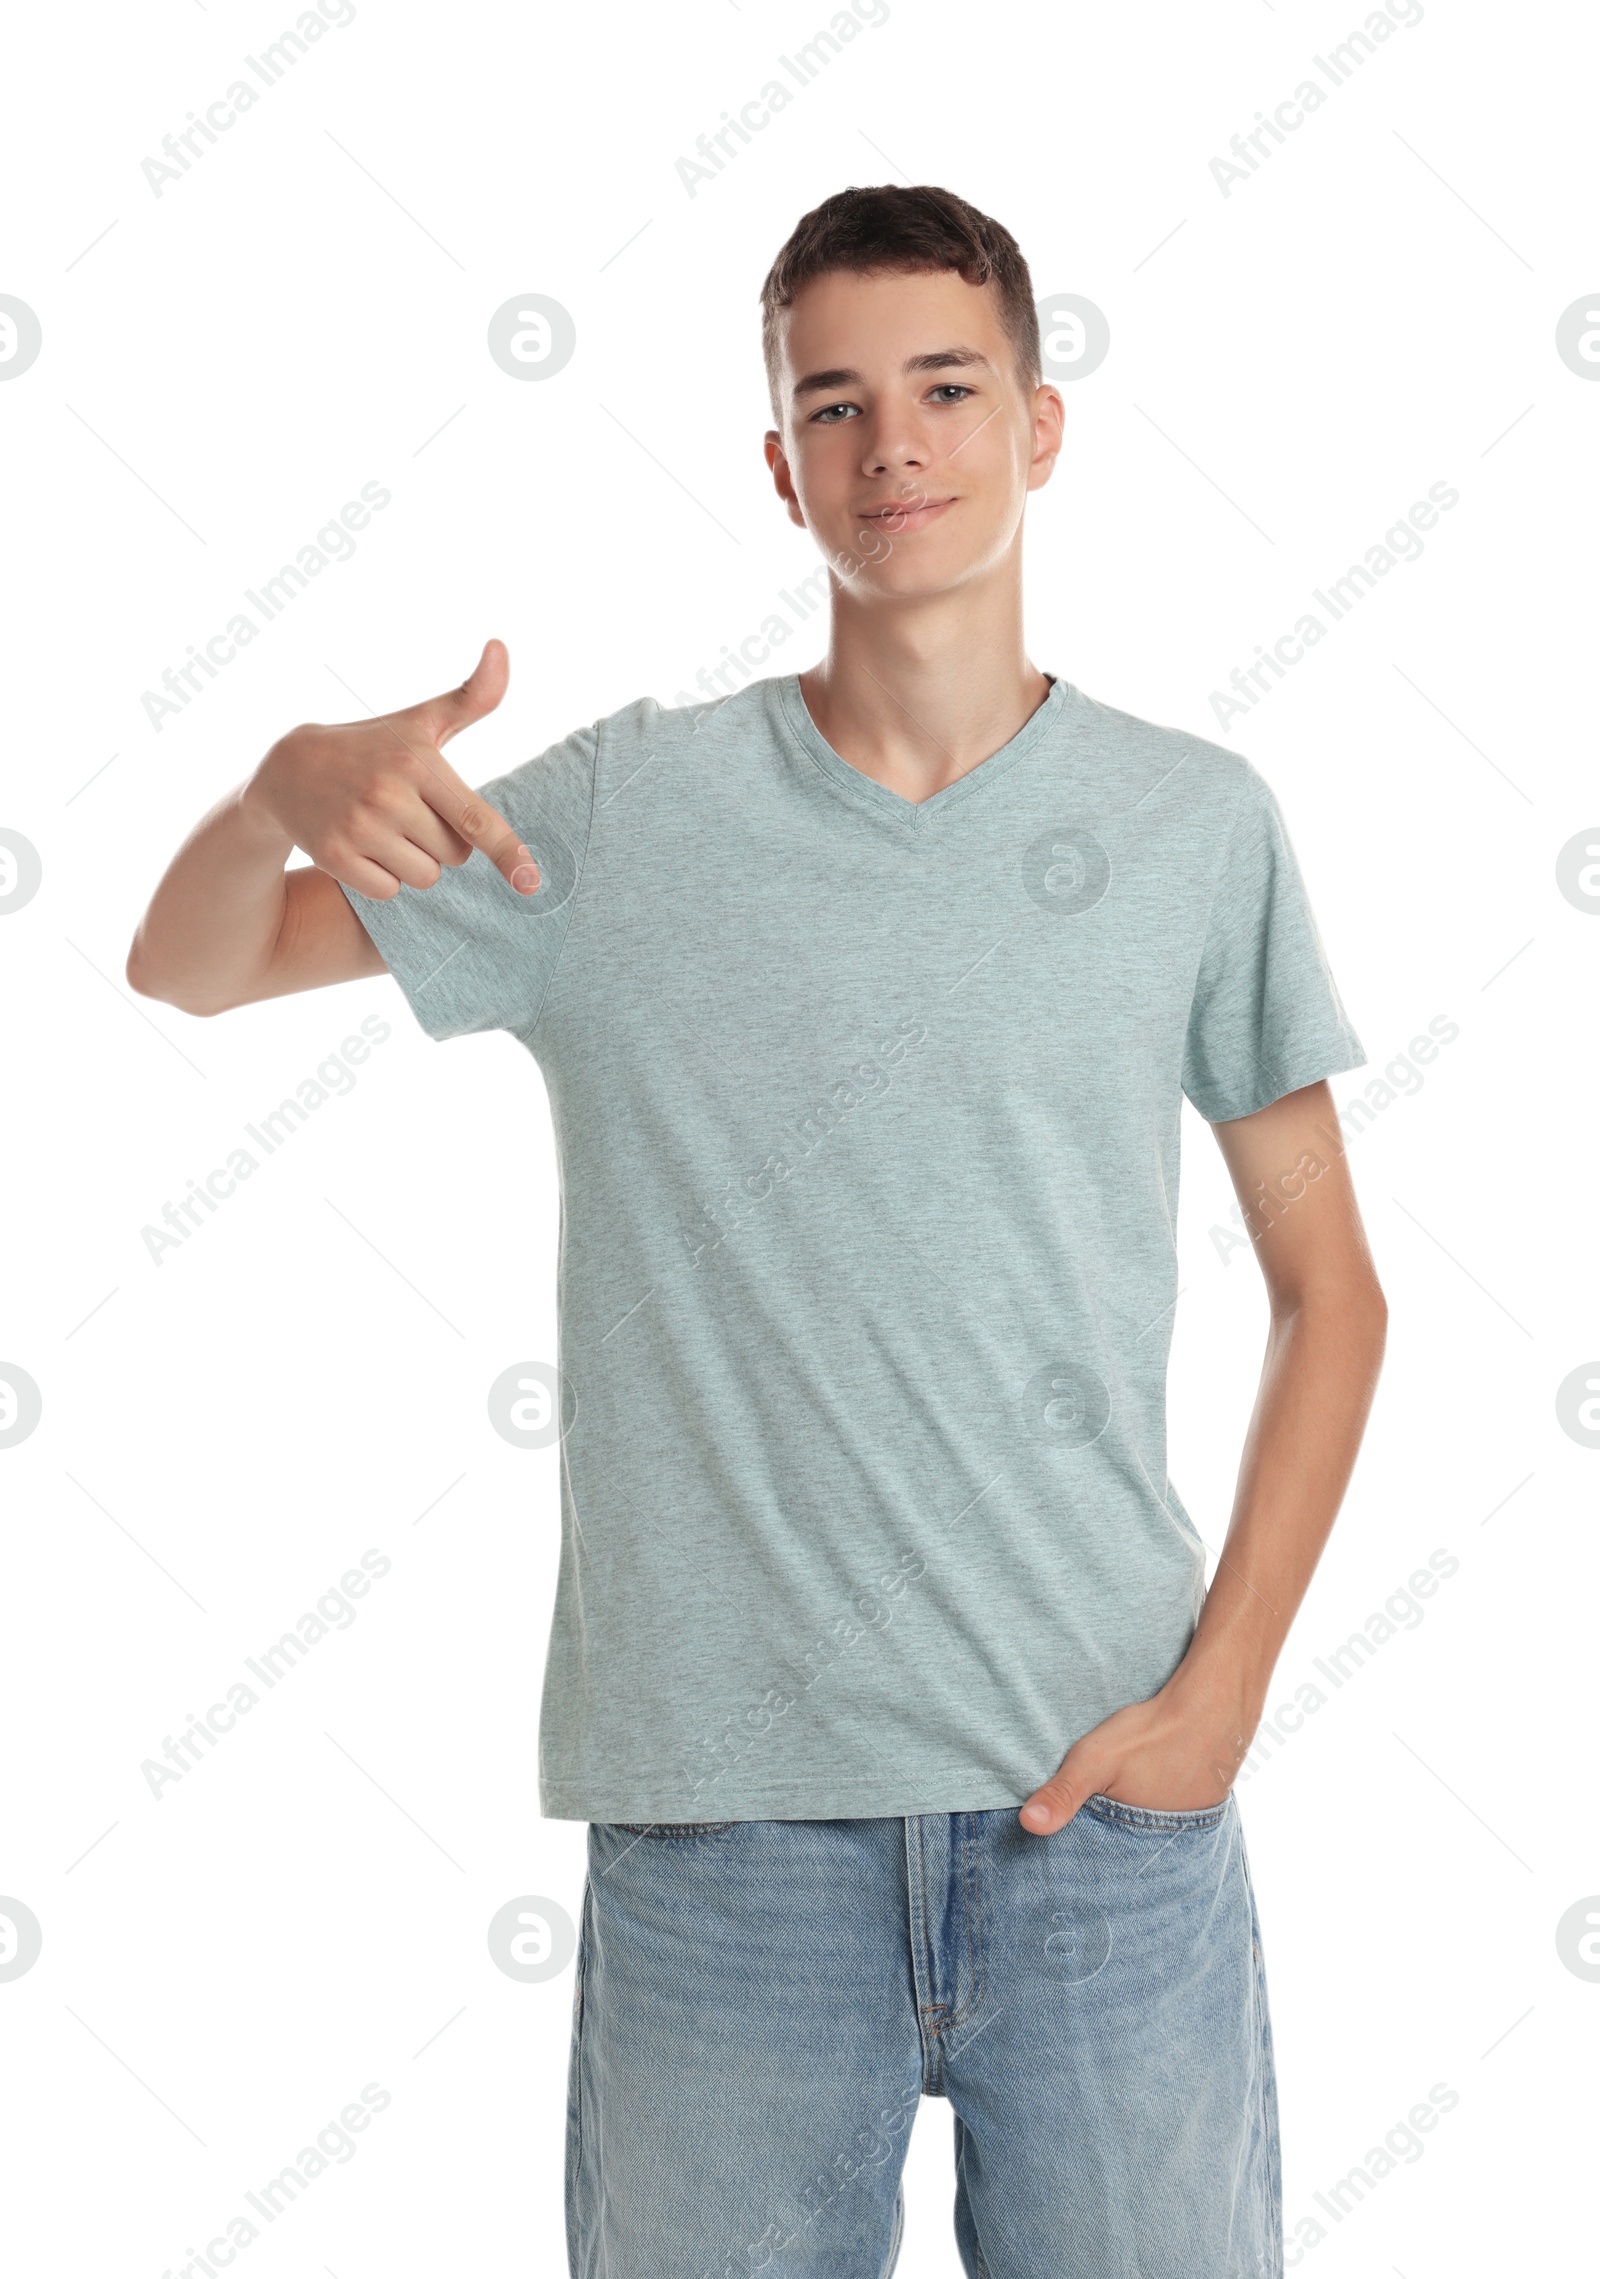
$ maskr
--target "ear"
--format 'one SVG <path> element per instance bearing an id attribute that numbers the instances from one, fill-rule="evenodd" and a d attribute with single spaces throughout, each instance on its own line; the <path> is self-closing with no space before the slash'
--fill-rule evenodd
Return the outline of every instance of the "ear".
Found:
<path id="1" fill-rule="evenodd" d="M 1028 486 L 1030 490 L 1042 487 L 1053 473 L 1064 439 L 1064 401 L 1058 389 L 1044 382 L 1033 393 L 1034 449 L 1029 469 Z"/>
<path id="2" fill-rule="evenodd" d="M 763 449 L 767 464 L 772 473 L 776 492 L 787 506 L 789 518 L 797 527 L 806 528 L 805 519 L 796 494 L 781 436 L 777 430 L 768 430 L 764 438 Z"/>

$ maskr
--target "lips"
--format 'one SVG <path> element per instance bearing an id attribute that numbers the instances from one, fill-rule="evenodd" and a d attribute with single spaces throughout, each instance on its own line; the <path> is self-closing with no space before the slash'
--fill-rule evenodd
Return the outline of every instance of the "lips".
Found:
<path id="1" fill-rule="evenodd" d="M 916 528 L 921 526 L 955 501 L 949 497 L 934 499 L 914 498 L 894 501 L 863 511 L 859 519 L 867 523 L 875 523 L 882 527 Z"/>

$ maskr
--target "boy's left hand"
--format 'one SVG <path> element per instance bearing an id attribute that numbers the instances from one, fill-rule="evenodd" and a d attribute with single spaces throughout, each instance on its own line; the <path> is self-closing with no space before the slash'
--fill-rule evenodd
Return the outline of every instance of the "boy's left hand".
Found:
<path id="1" fill-rule="evenodd" d="M 1200 1810 L 1226 1798 L 1250 1745 L 1255 1722 L 1226 1694 L 1205 1694 L 1181 1687 L 1176 1677 L 1150 1700 L 1121 1708 L 1081 1737 L 1070 1749 L 1055 1774 L 1020 1807 L 1021 1825 L 1031 1833 L 1052 1834 L 1065 1826 L 1090 1795 L 1102 1794 L 1130 1805 L 1166 1811 Z"/>

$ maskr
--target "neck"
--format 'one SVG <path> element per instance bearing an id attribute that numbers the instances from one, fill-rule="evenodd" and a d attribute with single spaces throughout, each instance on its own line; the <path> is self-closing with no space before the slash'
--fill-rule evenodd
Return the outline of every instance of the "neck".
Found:
<path id="1" fill-rule="evenodd" d="M 950 592 L 907 600 L 878 597 L 865 601 L 833 581 L 828 654 L 823 662 L 800 676 L 801 691 L 817 730 L 840 756 L 908 801 L 920 803 L 968 773 L 1009 742 L 1048 695 L 1048 682 L 1026 657 L 1022 634 L 1020 548 L 1013 548 L 994 569 Z"/>

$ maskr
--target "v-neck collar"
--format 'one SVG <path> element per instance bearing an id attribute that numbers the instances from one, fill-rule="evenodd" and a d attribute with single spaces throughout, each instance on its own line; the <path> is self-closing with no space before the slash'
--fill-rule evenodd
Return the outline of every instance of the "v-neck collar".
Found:
<path id="1" fill-rule="evenodd" d="M 919 803 L 907 799 L 845 760 L 825 739 L 813 721 L 803 695 L 798 673 L 772 677 L 768 683 L 778 718 L 798 748 L 843 796 L 914 829 L 926 827 L 955 805 L 994 782 L 1061 722 L 1066 701 L 1075 691 L 1059 677 L 1052 677 L 1049 692 L 1011 740 L 962 776 Z"/>

